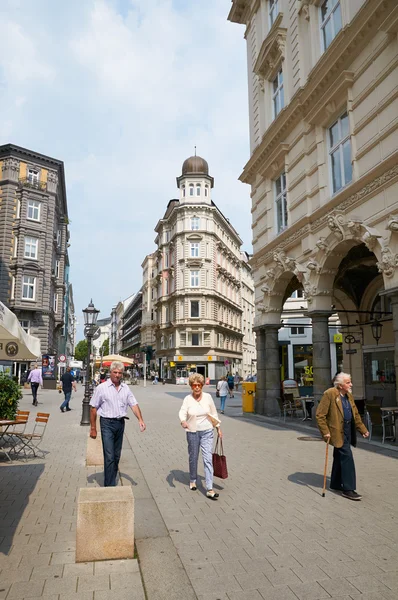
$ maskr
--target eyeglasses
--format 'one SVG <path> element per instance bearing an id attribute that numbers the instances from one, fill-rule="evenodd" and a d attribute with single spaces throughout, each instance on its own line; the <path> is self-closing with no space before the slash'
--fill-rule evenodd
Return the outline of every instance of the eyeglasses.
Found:
<path id="1" fill-rule="evenodd" d="M 201 387 L 199 388 L 203 387 L 202 384 L 192 384 L 192 387 Z"/>

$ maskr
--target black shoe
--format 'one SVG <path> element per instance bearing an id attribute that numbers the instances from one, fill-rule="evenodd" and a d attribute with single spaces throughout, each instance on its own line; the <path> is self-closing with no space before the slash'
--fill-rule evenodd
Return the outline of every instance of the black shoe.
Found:
<path id="1" fill-rule="evenodd" d="M 207 491 L 206 494 L 207 497 L 213 500 L 216 500 L 219 496 L 219 494 L 215 492 L 213 492 Z"/>
<path id="2" fill-rule="evenodd" d="M 66 411 L 71 411 L 72 409 L 68 407 L 67 406 Z"/>
<path id="3" fill-rule="evenodd" d="M 342 493 L 343 497 L 347 498 L 354 501 L 360 501 L 362 497 L 354 491 L 352 490 L 343 490 Z"/>
<path id="4" fill-rule="evenodd" d="M 60 410 L 63 414 L 65 411 L 65 409 L 61 407 L 60 406 Z"/>

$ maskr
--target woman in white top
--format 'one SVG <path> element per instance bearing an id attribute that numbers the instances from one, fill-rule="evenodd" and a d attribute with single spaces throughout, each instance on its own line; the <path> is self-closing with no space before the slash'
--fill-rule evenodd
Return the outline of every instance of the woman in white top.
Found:
<path id="1" fill-rule="evenodd" d="M 204 378 L 201 374 L 195 373 L 189 377 L 189 384 L 191 387 L 192 393 L 185 397 L 179 413 L 179 417 L 182 427 L 187 430 L 187 436 L 189 460 L 190 480 L 190 490 L 196 490 L 197 468 L 199 450 L 201 448 L 205 474 L 206 490 L 207 497 L 216 500 L 220 495 L 213 490 L 213 470 L 212 461 L 213 439 L 213 426 L 215 425 L 218 429 L 219 436 L 222 437 L 222 433 L 220 427 L 216 408 L 211 395 L 202 391 L 204 383 Z"/>
<path id="2" fill-rule="evenodd" d="M 222 376 L 219 381 L 217 385 L 217 389 L 219 393 L 220 399 L 220 413 L 224 415 L 225 404 L 227 396 L 229 392 L 229 389 L 227 381 L 225 376 Z"/>

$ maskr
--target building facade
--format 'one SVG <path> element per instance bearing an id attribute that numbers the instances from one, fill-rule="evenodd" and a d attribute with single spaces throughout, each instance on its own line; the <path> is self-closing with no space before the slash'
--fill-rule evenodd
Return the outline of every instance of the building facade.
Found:
<path id="1" fill-rule="evenodd" d="M 170 201 L 164 215 L 155 228 L 157 250 L 154 255 L 153 270 L 157 285 L 152 287 L 151 294 L 157 319 L 156 340 L 156 356 L 160 376 L 171 381 L 178 381 L 194 370 L 214 381 L 229 371 L 242 373 L 243 338 L 242 327 L 242 261 L 240 249 L 242 242 L 237 232 L 212 201 L 211 196 L 214 180 L 210 175 L 207 162 L 198 156 L 192 156 L 184 162 L 181 175 L 176 179 L 181 197 Z M 245 260 L 245 274 L 250 272 Z"/>
<path id="2" fill-rule="evenodd" d="M 66 350 L 65 310 L 65 295 L 67 291 L 66 274 L 69 263 L 68 258 L 69 235 L 67 202 L 63 162 L 11 144 L 0 146 L 0 298 L 18 317 L 23 329 L 41 340 L 41 350 L 43 354 L 57 354 Z"/>
<path id="3" fill-rule="evenodd" d="M 307 315 L 312 328 L 314 397 L 317 401 L 331 382 L 329 319 L 335 313 L 341 321 L 343 369 L 353 375 L 356 397 L 389 405 L 397 403 L 396 381 L 398 373 L 398 182 L 397 120 L 398 8 L 395 0 L 233 0 L 228 19 L 244 25 L 247 48 L 251 155 L 239 179 L 251 185 L 253 224 L 253 270 L 255 282 L 257 347 L 257 387 L 256 412 L 277 415 L 280 392 L 280 362 L 278 350 L 278 334 L 284 302 L 295 291 L 302 290 L 308 304 Z"/>
<path id="4" fill-rule="evenodd" d="M 120 354 L 122 349 L 122 344 L 123 318 L 126 310 L 130 303 L 134 297 L 134 293 L 124 300 L 117 303 L 117 305 L 113 307 L 111 312 L 110 333 L 110 354 Z"/>
<path id="5" fill-rule="evenodd" d="M 100 330 L 100 334 L 98 338 L 92 342 L 92 352 L 95 358 L 101 358 L 101 349 L 105 341 L 108 339 L 110 340 L 111 330 L 111 317 L 107 317 L 105 318 L 97 320 L 97 325 Z M 109 345 L 110 348 L 110 342 Z"/>
<path id="6" fill-rule="evenodd" d="M 255 310 L 254 299 L 255 301 L 254 286 L 254 282 L 252 273 L 252 269 L 249 262 L 250 256 L 245 252 L 241 252 L 241 283 L 242 329 L 243 336 L 242 345 L 242 366 L 239 374 L 245 379 L 250 375 L 256 373 L 256 347 L 254 327 Z"/>
<path id="7" fill-rule="evenodd" d="M 156 268 L 156 254 L 151 254 L 146 256 L 142 264 L 143 277 L 142 294 L 142 311 L 141 334 L 141 348 L 145 348 L 149 350 L 148 355 L 149 358 L 147 368 L 149 372 L 156 370 L 156 331 L 157 325 L 156 302 L 157 289 Z"/>
<path id="8" fill-rule="evenodd" d="M 123 355 L 132 358 L 136 358 L 136 354 L 140 353 L 141 343 L 141 333 L 142 317 L 143 295 L 141 289 L 140 291 L 135 294 L 124 313 L 123 318 L 121 337 L 121 351 Z"/>

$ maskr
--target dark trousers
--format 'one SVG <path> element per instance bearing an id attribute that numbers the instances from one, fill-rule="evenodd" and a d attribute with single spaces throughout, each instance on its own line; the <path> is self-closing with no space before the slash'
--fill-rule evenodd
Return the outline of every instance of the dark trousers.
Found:
<path id="1" fill-rule="evenodd" d="M 36 383 L 32 382 L 31 385 L 32 394 L 33 398 L 33 404 L 36 404 L 37 402 L 37 392 L 39 387 L 39 383 Z"/>
<path id="2" fill-rule="evenodd" d="M 112 419 L 100 417 L 100 422 L 102 442 L 104 458 L 104 487 L 116 486 L 116 480 L 121 453 L 125 423 L 124 419 Z"/>
<path id="3" fill-rule="evenodd" d="M 332 489 L 349 491 L 350 490 L 356 491 L 356 477 L 355 466 L 351 448 L 351 422 L 344 421 L 344 445 L 340 448 L 334 448 L 333 457 L 333 462 L 330 485 Z"/>

